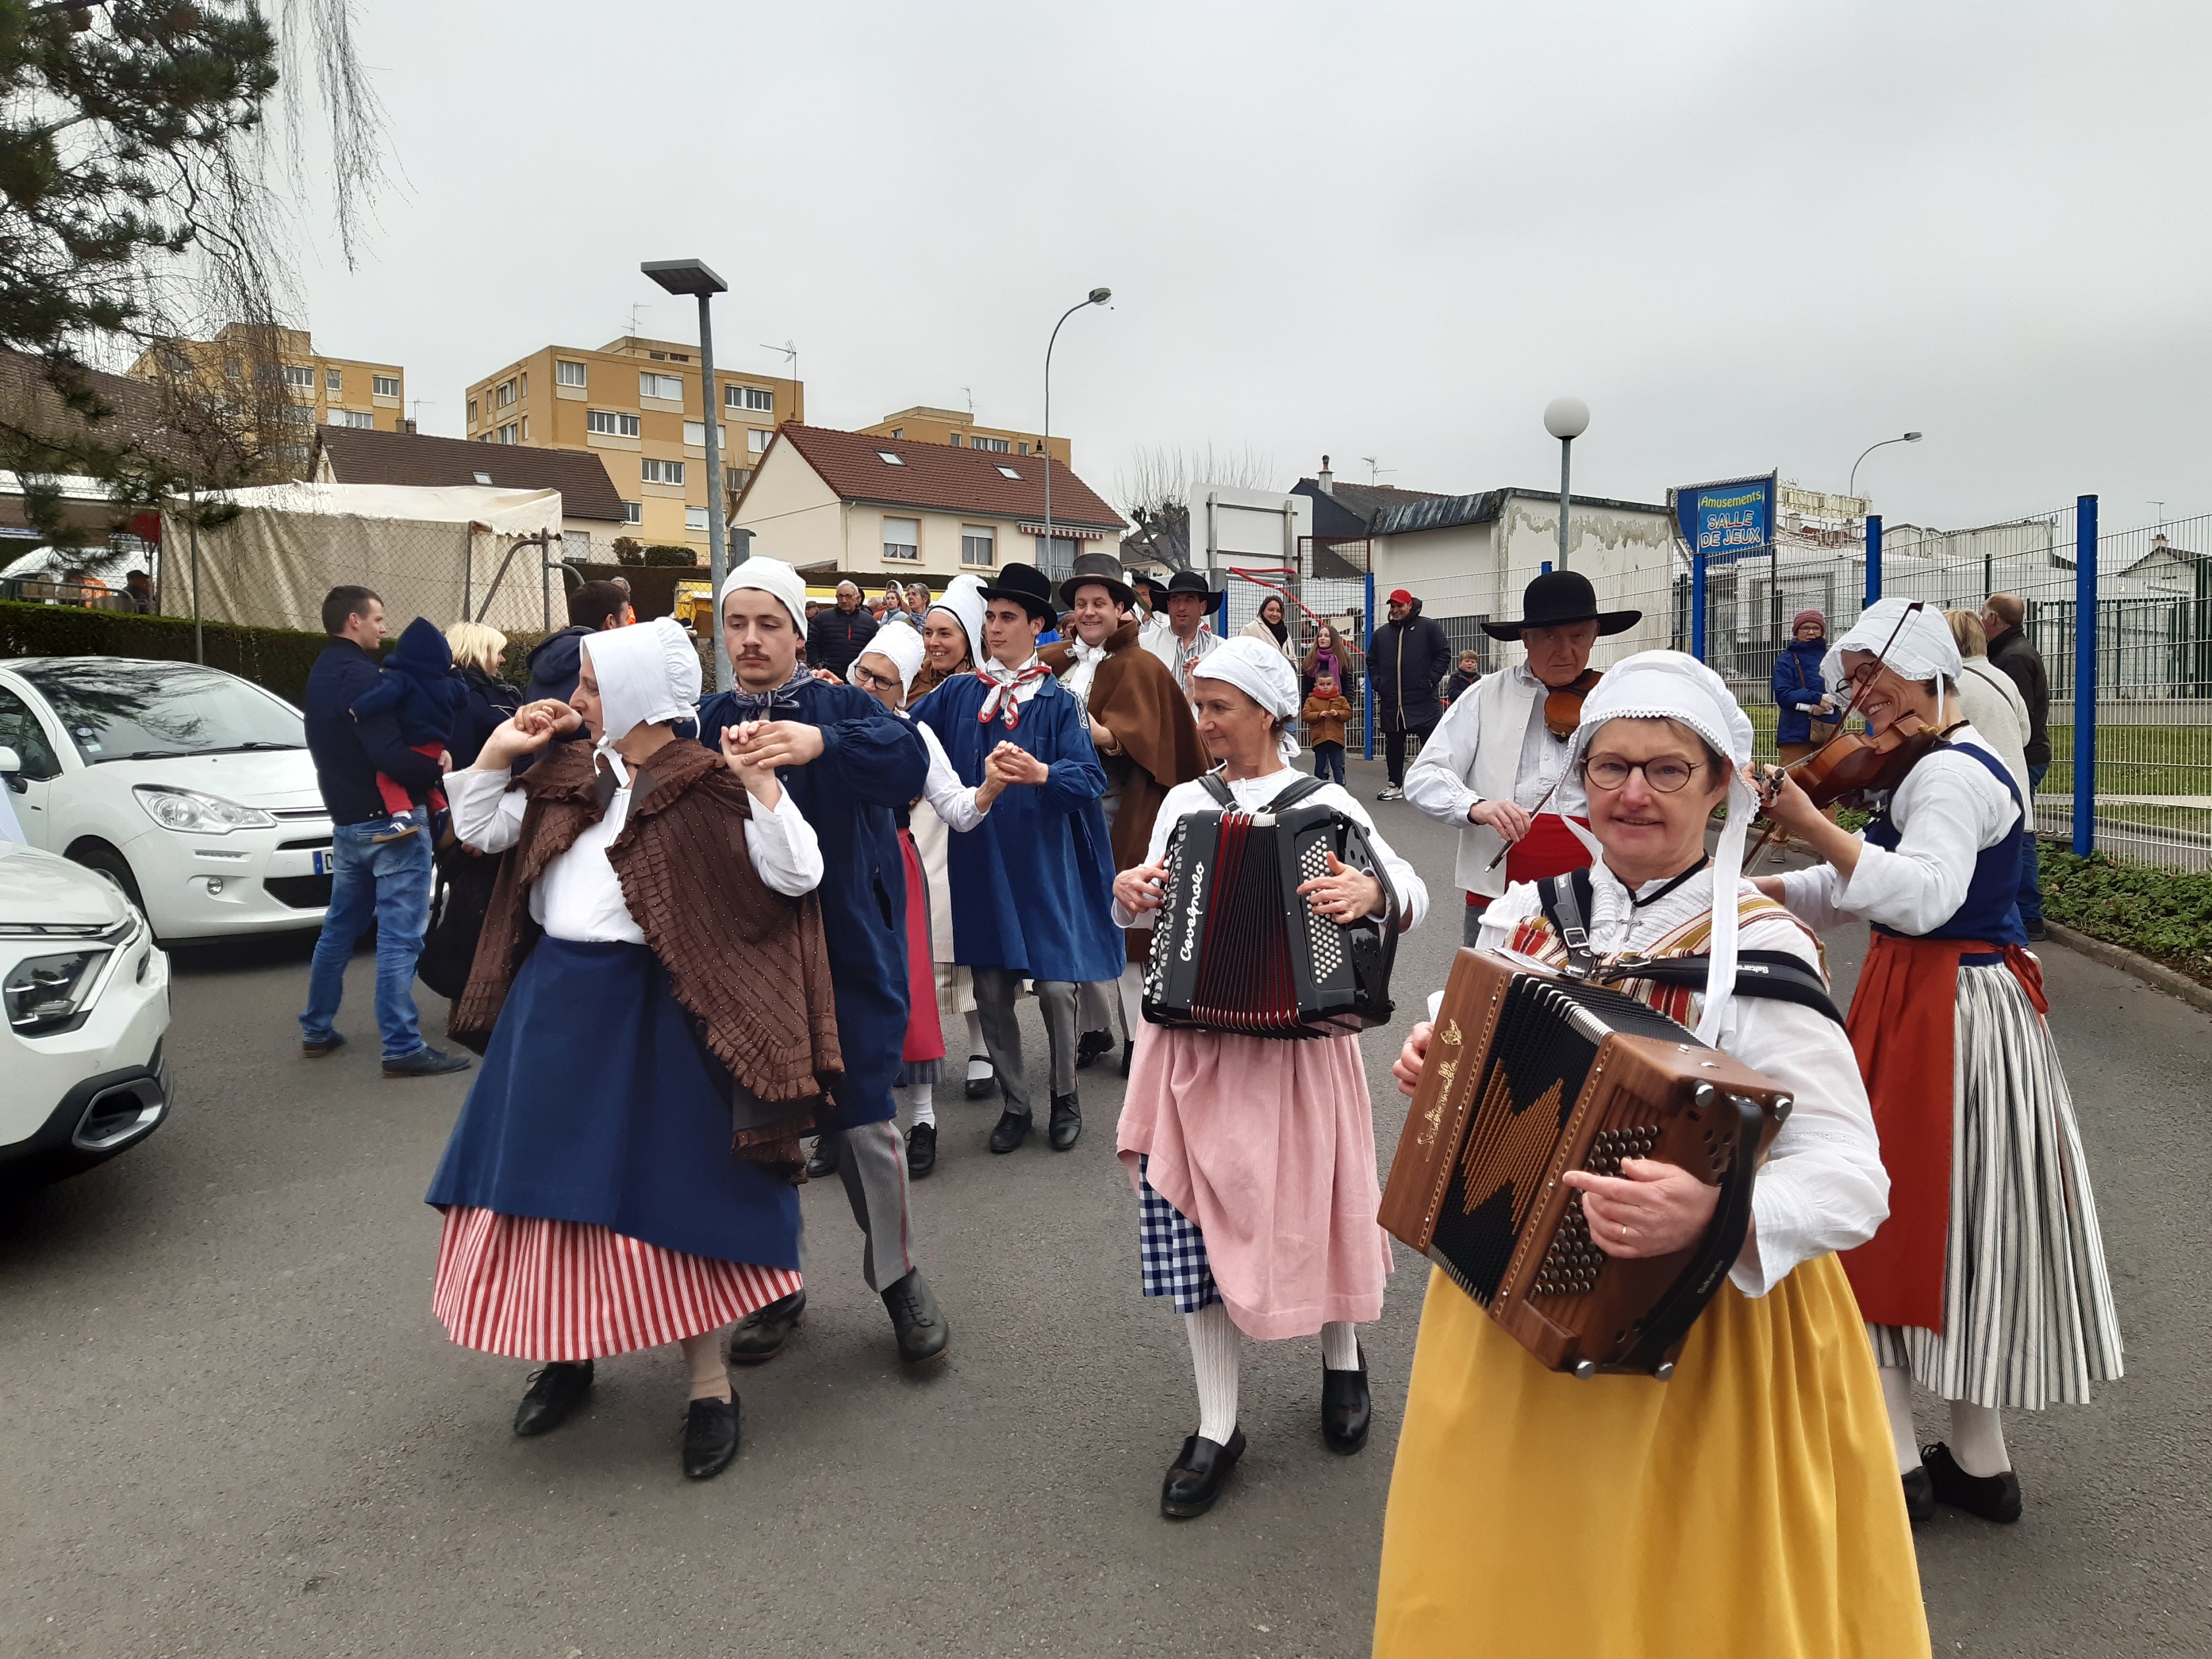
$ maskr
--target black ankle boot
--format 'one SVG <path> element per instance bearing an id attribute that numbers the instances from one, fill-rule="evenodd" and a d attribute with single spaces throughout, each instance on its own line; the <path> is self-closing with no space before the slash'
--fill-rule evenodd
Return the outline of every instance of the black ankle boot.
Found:
<path id="1" fill-rule="evenodd" d="M 739 1414 L 737 1397 L 733 1392 L 730 1400 L 699 1399 L 689 1402 L 682 1444 L 682 1470 L 687 1479 L 703 1480 L 714 1477 L 727 1468 L 738 1453 L 739 1437 Z"/>
<path id="2" fill-rule="evenodd" d="M 1077 1070 L 1085 1069 L 1095 1064 L 1099 1057 L 1111 1051 L 1115 1045 L 1111 1030 L 1103 1030 L 1080 1033 L 1079 1039 L 1074 1064 Z"/>

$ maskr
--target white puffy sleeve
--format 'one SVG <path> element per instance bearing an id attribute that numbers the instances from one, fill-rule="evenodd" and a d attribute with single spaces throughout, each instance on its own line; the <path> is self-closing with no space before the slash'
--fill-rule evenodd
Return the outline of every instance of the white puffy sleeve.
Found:
<path id="1" fill-rule="evenodd" d="M 763 808 L 756 797 L 744 826 L 745 843 L 756 869 L 766 884 L 779 894 L 793 897 L 812 890 L 823 878 L 824 864 L 815 831 L 800 811 L 790 791 L 779 790 L 780 799 L 775 809 Z"/>
<path id="2" fill-rule="evenodd" d="M 1144 860 L 1147 866 L 1161 862 L 1174 828 L 1183 816 L 1202 805 L 1212 805 L 1212 799 L 1200 784 L 1194 781 L 1173 787 L 1164 799 L 1156 816 Z M 1112 902 L 1111 915 L 1116 925 L 1126 930 L 1134 928 L 1151 928 L 1156 924 L 1157 909 L 1138 915 L 1127 910 L 1117 896 Z"/>
<path id="3" fill-rule="evenodd" d="M 1429 896 L 1425 884 L 1410 863 L 1395 852 L 1376 827 L 1365 808 L 1341 786 L 1329 784 L 1310 799 L 1325 800 L 1361 823 L 1365 829 L 1382 868 L 1376 872 L 1394 891 L 1407 931 L 1419 926 L 1427 914 Z"/>
<path id="4" fill-rule="evenodd" d="M 1466 815 L 1478 798 L 1468 783 L 1483 733 L 1477 716 L 1490 700 L 1464 694 L 1451 703 L 1422 745 L 1419 757 L 1405 772 L 1404 790 L 1407 799 L 1425 815 L 1439 822 L 1465 827 L 1469 822 Z M 1521 735 L 1517 731 L 1509 736 L 1517 750 Z"/>
<path id="5" fill-rule="evenodd" d="M 1948 921 L 1964 902 L 1979 853 L 2003 838 L 2019 813 L 2018 803 L 1990 770 L 1968 755 L 1938 752 L 1916 765 L 1893 795 L 1890 813 L 1901 835 L 1894 852 L 1868 845 L 1834 899 L 1837 908 L 1855 917 L 1882 924 L 1906 935 L 1925 935 Z"/>
<path id="6" fill-rule="evenodd" d="M 513 847 L 518 840 L 527 802 L 524 788 L 512 783 L 508 770 L 480 770 L 472 769 L 449 773 L 443 780 L 455 835 L 478 853 L 498 854 Z"/>
<path id="7" fill-rule="evenodd" d="M 925 722 L 914 722 L 922 738 L 928 762 L 922 797 L 951 830 L 963 832 L 973 830 L 982 820 L 988 810 L 977 805 L 978 789 L 963 785 L 949 761 L 933 729 Z"/>

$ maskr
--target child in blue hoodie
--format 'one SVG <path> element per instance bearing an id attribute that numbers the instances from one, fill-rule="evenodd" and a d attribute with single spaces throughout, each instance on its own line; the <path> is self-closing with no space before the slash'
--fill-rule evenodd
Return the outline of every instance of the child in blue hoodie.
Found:
<path id="1" fill-rule="evenodd" d="M 450 647 L 436 626 L 418 616 L 406 628 L 395 648 L 383 659 L 379 683 L 351 704 L 355 718 L 389 713 L 394 715 L 403 741 L 417 752 L 434 758 L 445 750 L 464 695 L 453 676 Z M 416 804 L 404 785 L 380 772 L 375 783 L 394 820 L 385 832 L 369 838 L 382 843 L 411 835 L 418 827 L 407 818 Z M 428 804 L 437 812 L 447 810 L 442 791 L 432 789 Z"/>

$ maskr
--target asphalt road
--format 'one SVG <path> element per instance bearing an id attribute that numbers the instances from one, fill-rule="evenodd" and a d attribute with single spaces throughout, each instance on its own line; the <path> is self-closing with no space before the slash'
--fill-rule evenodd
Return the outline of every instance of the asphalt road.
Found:
<path id="1" fill-rule="evenodd" d="M 467 1079 L 386 1082 L 377 1074 L 366 957 L 349 979 L 349 1051 L 319 1063 L 295 1055 L 305 951 L 297 942 L 181 955 L 171 1042 L 183 1100 L 157 1137 L 98 1172 L 0 1206 L 0 1652 L 10 1656 L 548 1656 L 1148 1654 L 1350 1656 L 1366 1652 L 1380 1528 L 1424 1275 L 1404 1250 L 1382 1325 L 1364 1334 L 1379 1417 L 1367 1451 L 1340 1460 L 1317 1439 L 1318 1342 L 1248 1346 L 1242 1415 L 1251 1451 L 1212 1516 L 1180 1525 L 1158 1516 L 1157 1485 L 1196 1411 L 1180 1321 L 1137 1292 L 1133 1199 L 1111 1151 L 1120 1079 L 1085 1073 L 1088 1132 L 1073 1152 L 986 1153 L 991 1107 L 946 1103 L 939 1171 L 915 1189 L 921 1253 L 954 1325 L 951 1355 L 933 1376 L 901 1375 L 882 1309 L 859 1278 L 859 1238 L 834 1181 L 805 1192 L 816 1267 L 808 1322 L 782 1358 L 740 1378 L 745 1448 L 728 1474 L 693 1486 L 676 1470 L 683 1377 L 672 1352 L 603 1363 L 590 1409 L 552 1437 L 519 1442 L 506 1426 L 527 1368 L 451 1346 L 428 1310 L 437 1220 L 421 1200 Z M 2200 1656 L 2207 1650 L 2211 1350 L 2203 1276 L 2212 1239 L 2199 1163 L 2212 1018 L 2057 948 L 2046 953 L 2054 1024 L 2077 1096 L 2114 1265 L 2130 1376 L 2089 1405 L 2010 1424 L 2029 1511 L 2013 1529 L 1945 1514 L 1917 1534 L 1937 1655 Z M 1450 833 L 1390 805 L 1379 820 L 1446 901 L 1401 952 L 1399 990 L 1408 1012 L 1439 980 L 1455 939 Z M 1404 1024 L 1365 1046 L 1385 1164 L 1404 1114 L 1386 1073 Z M 1848 981 L 1860 941 L 1838 935 L 1834 960 Z"/>

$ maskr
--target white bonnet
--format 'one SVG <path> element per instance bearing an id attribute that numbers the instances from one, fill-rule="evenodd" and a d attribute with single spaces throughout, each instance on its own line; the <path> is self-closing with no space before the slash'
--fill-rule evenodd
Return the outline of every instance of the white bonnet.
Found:
<path id="1" fill-rule="evenodd" d="M 729 572 L 716 599 L 718 620 L 731 592 L 750 589 L 768 593 L 783 604 L 792 617 L 795 628 L 802 633 L 805 632 L 805 584 L 796 570 L 782 561 L 755 555 Z"/>
<path id="2" fill-rule="evenodd" d="M 1277 720 L 1286 722 L 1297 714 L 1302 705 L 1297 673 L 1279 649 L 1255 638 L 1241 635 L 1228 638 L 1190 669 L 1193 678 L 1214 678 L 1237 687 Z M 1279 736 L 1279 749 L 1285 763 L 1297 754 L 1299 745 L 1285 723 Z"/>
<path id="3" fill-rule="evenodd" d="M 1884 662 L 1905 679 L 1923 682 L 1940 678 L 1954 683 L 1962 671 L 1962 659 L 1942 611 L 1899 597 L 1886 597 L 1869 605 L 1826 654 L 1822 671 L 1831 688 L 1845 684 L 1841 655 L 1845 650 L 1883 656 Z"/>
<path id="4" fill-rule="evenodd" d="M 603 748 L 620 740 L 638 726 L 693 719 L 702 682 L 702 666 L 692 637 L 672 617 L 659 617 L 647 623 L 593 633 L 582 640 L 582 650 L 590 661 L 602 704 Z"/>
<path id="5" fill-rule="evenodd" d="M 926 653 L 919 629 L 902 624 L 880 627 L 860 651 L 861 656 L 874 653 L 890 661 L 900 674 L 902 691 L 911 689 L 913 680 L 922 666 Z"/>
<path id="6" fill-rule="evenodd" d="M 951 579 L 945 591 L 925 612 L 925 623 L 929 614 L 942 609 L 959 623 L 967 636 L 970 656 L 980 661 L 983 655 L 983 629 L 985 603 L 982 597 L 983 581 L 971 574 L 963 573 Z"/>

